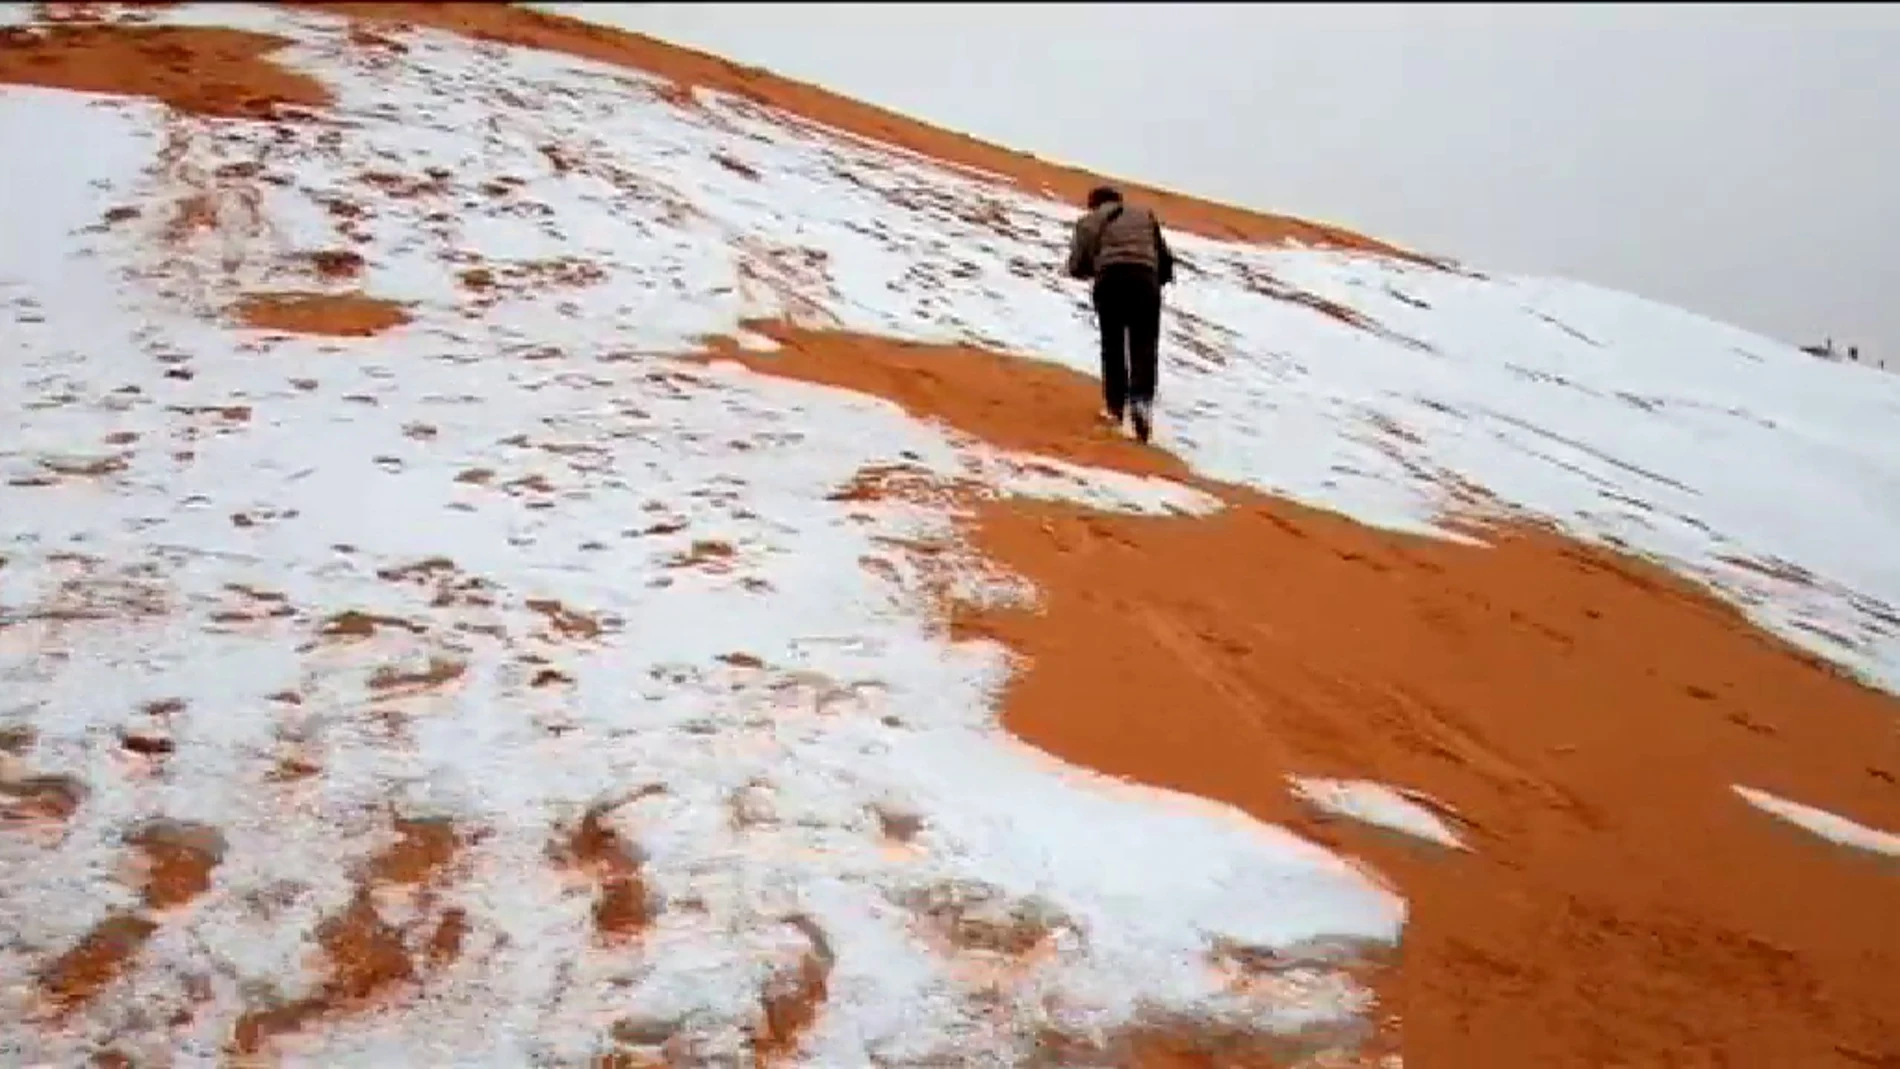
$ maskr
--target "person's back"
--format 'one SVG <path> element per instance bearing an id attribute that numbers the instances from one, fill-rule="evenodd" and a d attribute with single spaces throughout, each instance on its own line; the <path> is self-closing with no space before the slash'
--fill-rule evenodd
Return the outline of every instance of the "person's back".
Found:
<path id="1" fill-rule="evenodd" d="M 1100 328 L 1105 414 L 1119 426 L 1126 406 L 1130 411 L 1137 436 L 1146 442 L 1151 430 L 1151 407 L 1156 385 L 1161 288 L 1173 280 L 1174 258 L 1154 214 L 1144 207 L 1125 203 L 1117 191 L 1103 186 L 1090 193 L 1088 213 L 1076 221 L 1066 271 L 1073 278 L 1093 281 L 1092 296 Z"/>
<path id="2" fill-rule="evenodd" d="M 1161 254 L 1166 244 L 1157 240 L 1159 225 L 1154 215 L 1145 207 L 1113 201 L 1092 210 L 1077 221 L 1077 249 L 1093 249 L 1092 264 L 1094 271 L 1089 275 L 1076 275 L 1073 266 L 1070 273 L 1079 278 L 1093 278 L 1109 267 L 1120 265 L 1138 266 L 1156 274 L 1159 282 Z"/>

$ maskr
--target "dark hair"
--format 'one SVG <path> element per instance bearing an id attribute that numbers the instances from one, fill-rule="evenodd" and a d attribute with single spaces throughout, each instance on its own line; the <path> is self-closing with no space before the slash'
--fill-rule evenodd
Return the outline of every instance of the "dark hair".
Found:
<path id="1" fill-rule="evenodd" d="M 1113 187 L 1107 186 L 1100 186 L 1093 189 L 1089 194 L 1087 203 L 1089 208 L 1093 210 L 1105 204 L 1120 202 L 1122 198 L 1121 193 Z"/>

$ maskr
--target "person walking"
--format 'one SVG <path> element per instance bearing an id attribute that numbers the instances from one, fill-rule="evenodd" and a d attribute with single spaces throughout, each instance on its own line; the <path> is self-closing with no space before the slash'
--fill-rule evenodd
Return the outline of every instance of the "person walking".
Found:
<path id="1" fill-rule="evenodd" d="M 1088 211 L 1075 222 L 1066 271 L 1071 278 L 1092 282 L 1092 300 L 1100 332 L 1104 419 L 1121 428 L 1125 417 L 1131 420 L 1136 437 L 1147 443 L 1152 431 L 1152 405 L 1156 390 L 1162 288 L 1173 282 L 1174 258 L 1155 215 L 1147 208 L 1126 203 L 1118 189 L 1101 185 L 1088 194 Z"/>

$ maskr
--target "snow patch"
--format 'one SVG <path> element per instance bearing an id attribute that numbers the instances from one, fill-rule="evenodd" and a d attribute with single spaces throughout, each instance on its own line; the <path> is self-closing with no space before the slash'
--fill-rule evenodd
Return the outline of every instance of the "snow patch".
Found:
<path id="1" fill-rule="evenodd" d="M 53 838 L 0 838 L 0 903 L 18 931 L 0 953 L 0 1012 L 24 1021 L 34 969 L 135 896 L 113 877 L 130 824 L 155 814 L 216 826 L 229 846 L 209 892 L 166 922 L 69 1032 L 8 1037 L 10 1059 L 72 1063 L 110 1034 L 139 1061 L 220 1045 L 241 1011 L 312 990 L 312 935 L 355 894 L 350 873 L 387 839 L 387 811 L 445 817 L 470 834 L 445 893 L 470 919 L 462 957 L 383 1011 L 311 1023 L 285 1050 L 308 1062 L 584 1061 L 613 1021 L 672 1023 L 706 1060 L 741 1052 L 763 987 L 817 924 L 834 955 L 827 1002 L 800 1052 L 819 1066 L 1019 1056 L 1036 1026 L 1107 1030 L 1143 1005 L 1267 1028 L 1363 1014 L 1367 995 L 1340 974 L 1267 1001 L 1239 997 L 1204 967 L 1206 947 L 1394 939 L 1404 906 L 1354 871 L 1280 832 L 1054 768 L 1011 740 L 994 721 L 1005 651 L 949 641 L 908 545 L 954 540 L 953 504 L 851 500 L 851 480 L 875 466 L 1121 511 L 1200 513 L 1220 505 L 1192 488 L 1009 454 L 914 420 L 879 400 L 681 360 L 711 337 L 765 351 L 741 324 L 776 317 L 917 341 L 980 345 L 1094 372 L 1088 296 L 1058 271 L 1075 206 L 1040 199 L 714 92 L 678 108 L 657 80 L 597 63 L 417 30 L 399 63 L 361 55 L 335 16 L 207 3 L 162 9 L 158 22 L 243 25 L 297 42 L 273 57 L 332 86 L 340 122 L 278 125 L 173 117 L 150 103 L 10 87 L 1 95 L 0 310 L 15 348 L 0 366 L 1 727 L 33 726 L 37 741 L 4 772 L 69 776 L 86 794 Z M 1890 687 L 1900 685 L 1900 562 L 1881 552 L 1900 527 L 1900 458 L 1882 444 L 1900 411 L 1900 383 L 1625 295 L 1556 280 L 1473 277 L 1351 254 L 1259 248 L 1180 235 L 1184 279 L 1169 292 L 1157 440 L 1200 470 L 1392 527 L 1442 535 L 1447 512 L 1531 512 L 1700 577 L 1779 632 Z M 214 317 L 246 292 L 313 285 L 298 257 L 337 246 L 361 250 L 360 290 L 408 306 L 413 322 L 373 339 L 314 339 L 230 328 Z M 596 941 L 588 892 L 549 866 L 546 848 L 604 800 L 658 910 L 633 949 Z M 1309 797 L 1449 846 L 1457 837 L 1421 806 L 1378 784 L 1313 780 Z M 977 598 L 1035 594 L 959 558 L 953 587 Z M 209 195 L 216 224 L 164 243 L 168 208 Z M 195 992 L 211 993 L 182 1034 L 137 1027 Z M 127 755 L 128 729 L 165 733 L 169 752 Z M 102 225 L 124 203 L 145 214 Z"/>
<path id="2" fill-rule="evenodd" d="M 1462 840 L 1424 801 L 1441 810 L 1446 807 L 1415 791 L 1402 790 L 1372 781 L 1300 777 L 1289 777 L 1293 794 L 1326 812 L 1409 835 L 1453 849 L 1467 849 Z"/>
<path id="3" fill-rule="evenodd" d="M 1876 830 L 1824 810 L 1787 800 L 1764 791 L 1733 784 L 1732 789 L 1750 805 L 1837 844 L 1889 856 L 1900 857 L 1900 835 Z"/>
<path id="4" fill-rule="evenodd" d="M 155 815 L 215 827 L 226 845 L 208 890 L 174 912 L 64 1028 L 14 1030 L 0 1046 L 11 1062 L 72 1064 L 106 1041 L 141 1063 L 224 1046 L 240 1016 L 322 992 L 321 931 L 357 901 L 362 868 L 391 842 L 390 815 L 447 820 L 460 845 L 430 904 L 374 895 L 383 925 L 430 924 L 457 908 L 468 926 L 457 956 L 389 989 L 378 1009 L 313 1018 L 272 1043 L 288 1064 L 575 1064 L 603 1053 L 616 1022 L 665 1028 L 708 1062 L 747 1052 L 765 992 L 821 931 L 830 963 L 823 1004 L 797 1053 L 810 1065 L 1021 1058 L 1043 1027 L 1094 1035 L 1156 1010 L 1281 1031 L 1364 1015 L 1370 995 L 1346 972 L 1315 962 L 1309 985 L 1267 993 L 1231 991 L 1208 962 L 1217 944 L 1279 949 L 1397 939 L 1404 903 L 1337 859 L 1277 828 L 1184 806 L 1052 764 L 1006 735 L 995 716 L 1008 653 L 987 643 L 953 643 L 906 545 L 954 540 L 952 508 L 841 494 L 866 468 L 900 466 L 934 479 L 1130 512 L 1202 512 L 1220 503 L 1190 488 L 995 450 L 861 395 L 676 359 L 806 285 L 794 271 L 747 297 L 727 226 L 704 214 L 707 134 L 679 119 L 612 129 L 639 90 L 526 53 L 417 33 L 407 65 L 361 66 L 330 20 L 245 11 L 301 42 L 285 55 L 336 86 L 349 126 L 286 126 L 293 144 L 262 154 L 271 127 L 171 118 L 150 104 L 40 91 L 0 92 L 0 133 L 25 168 L 6 172 L 0 287 L 16 348 L 0 366 L 0 543 L 0 727 L 31 726 L 36 738 L 3 774 L 69 776 L 85 794 L 51 837 L 0 836 L 0 902 L 15 935 L 0 951 L 0 1014 L 32 1020 L 38 971 L 116 911 L 140 909 L 124 871 L 127 829 Z M 336 340 L 236 329 L 212 313 L 249 289 L 280 286 L 300 253 L 339 245 L 338 217 L 358 233 L 364 292 L 412 303 L 413 323 L 382 336 Z M 648 920 L 626 943 L 604 937 L 593 918 L 599 889 L 549 860 L 594 807 L 636 857 Z M 289 181 L 254 189 L 268 226 L 234 235 L 222 201 L 214 228 L 163 243 L 164 211 L 222 165 L 262 156 Z M 519 177 L 557 141 L 640 178 Z M 1034 596 L 959 559 L 955 579 L 970 597 Z M 445 193 L 383 194 L 439 165 Z M 527 96 L 572 85 L 525 112 L 497 100 L 496 85 Z M 52 130 L 84 152 L 27 152 Z M 108 207 L 145 205 L 143 217 L 98 226 Z M 167 123 L 176 137 L 169 167 L 152 163 Z M 896 842 L 883 812 L 909 815 Z"/>

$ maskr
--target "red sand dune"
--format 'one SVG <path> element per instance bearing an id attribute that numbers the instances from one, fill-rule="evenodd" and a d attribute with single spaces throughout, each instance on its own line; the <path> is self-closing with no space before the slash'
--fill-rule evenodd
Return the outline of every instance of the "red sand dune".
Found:
<path id="1" fill-rule="evenodd" d="M 1727 784 L 1746 781 L 1886 824 L 1900 824 L 1892 741 L 1900 703 L 1851 682 L 1753 628 L 1734 610 L 1652 567 L 1533 528 L 1491 529 L 1487 549 L 1408 538 L 1191 475 L 1173 458 L 1104 436 L 1089 424 L 1094 385 L 1064 370 L 967 349 L 948 353 L 866 337 L 801 332 L 764 324 L 787 348 L 769 357 L 718 350 L 760 371 L 872 393 L 1002 446 L 1120 470 L 1185 478 L 1232 505 L 1214 518 L 1141 518 L 1017 501 L 976 503 L 969 535 L 985 553 L 1043 589 L 1044 612 L 952 610 L 963 632 L 996 637 L 1029 657 L 1007 698 L 1006 722 L 1025 739 L 1077 763 L 1226 801 L 1368 861 L 1400 887 L 1412 907 L 1400 966 L 1383 991 L 1409 1065 L 1424 1069 L 1745 1066 L 1777 1068 L 1900 1066 L 1900 913 L 1893 874 L 1781 826 L 1729 798 Z M 422 25 L 641 68 L 689 85 L 707 85 L 1073 200 L 1097 179 L 760 72 L 642 37 L 498 4 L 320 4 L 364 20 L 365 48 L 387 24 Z M 279 121 L 326 103 L 322 87 L 270 64 L 271 39 L 231 31 L 77 25 L 39 36 L 10 34 L 0 49 L 0 81 L 154 97 L 186 112 Z M 1457 808 L 1474 851 L 1437 852 L 1305 812 L 1285 792 L 1284 773 L 1367 777 L 1419 788 Z M 332 930 L 334 992 L 248 1026 L 257 1038 L 361 996 L 410 964 L 373 961 L 390 938 L 370 906 Z M 1133 186 L 1175 226 L 1211 235 L 1395 251 L 1360 235 Z M 1205 1037 L 1160 1035 L 1131 1039 L 1129 1066 L 1263 1066 L 1260 1053 Z M 299 305 L 294 322 L 253 309 L 261 326 L 348 333 L 398 313 L 343 298 Z M 120 942 L 150 934 L 141 915 Z M 107 967 L 76 963 L 74 978 Z"/>

